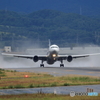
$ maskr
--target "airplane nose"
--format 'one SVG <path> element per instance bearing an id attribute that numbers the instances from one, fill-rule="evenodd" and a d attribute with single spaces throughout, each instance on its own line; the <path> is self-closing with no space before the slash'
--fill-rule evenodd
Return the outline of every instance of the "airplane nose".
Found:
<path id="1" fill-rule="evenodd" d="M 53 49 L 52 52 L 55 53 L 59 52 L 59 50 L 57 49 Z"/>
<path id="2" fill-rule="evenodd" d="M 57 52 L 60 50 L 58 48 L 54 48 L 54 51 Z"/>

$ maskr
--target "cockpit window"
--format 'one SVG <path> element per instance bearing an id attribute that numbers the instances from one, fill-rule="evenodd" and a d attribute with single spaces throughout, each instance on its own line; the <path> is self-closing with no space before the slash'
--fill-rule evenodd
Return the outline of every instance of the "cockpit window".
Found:
<path id="1" fill-rule="evenodd" d="M 59 47 L 53 46 L 50 48 L 57 48 Z"/>

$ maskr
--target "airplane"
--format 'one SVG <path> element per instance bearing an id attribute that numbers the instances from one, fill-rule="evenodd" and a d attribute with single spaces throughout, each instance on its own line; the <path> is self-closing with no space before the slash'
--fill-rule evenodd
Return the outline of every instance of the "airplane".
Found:
<path id="1" fill-rule="evenodd" d="M 53 64 L 57 61 L 60 61 L 61 62 L 60 67 L 64 67 L 63 60 L 68 60 L 66 61 L 71 62 L 73 59 L 85 57 L 89 57 L 91 55 L 100 55 L 100 53 L 89 54 L 75 55 L 60 55 L 59 52 L 60 49 L 59 49 L 58 45 L 53 44 L 52 46 L 49 40 L 49 49 L 47 55 L 24 55 L 14 54 L 10 54 L 2 53 L 2 55 L 12 55 L 14 57 L 24 58 L 31 59 L 35 62 L 38 62 L 40 59 L 41 61 L 40 67 L 44 67 L 44 66 L 43 62 L 46 61 L 48 65 L 49 64 L 52 65 Z"/>

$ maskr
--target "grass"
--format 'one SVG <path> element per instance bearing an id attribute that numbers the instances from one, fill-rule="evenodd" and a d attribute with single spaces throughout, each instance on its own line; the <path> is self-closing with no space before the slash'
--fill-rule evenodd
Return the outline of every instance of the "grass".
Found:
<path id="1" fill-rule="evenodd" d="M 5 76 L 5 70 L 4 69 L 0 69 L 0 75 L 1 77 L 0 78 L 4 76 Z"/>
<path id="2" fill-rule="evenodd" d="M 0 89 L 6 89 L 21 88 L 27 88 L 42 87 L 49 87 L 60 86 L 64 86 L 79 85 L 87 85 L 100 84 L 100 77 L 83 76 L 73 75 L 59 77 L 55 77 L 46 73 L 40 73 L 24 72 L 20 72 L 9 70 L 3 70 L 5 74 L 5 75 L 1 77 L 0 84 Z M 25 78 L 25 76 L 26 75 L 29 77 Z"/>
<path id="3" fill-rule="evenodd" d="M 40 93 L 36 94 L 28 94 L 14 95 L 4 95 L 0 96 L 0 100 L 100 100 L 100 95 L 98 96 L 79 96 L 71 97 L 68 95 L 61 95 L 49 94 Z"/>

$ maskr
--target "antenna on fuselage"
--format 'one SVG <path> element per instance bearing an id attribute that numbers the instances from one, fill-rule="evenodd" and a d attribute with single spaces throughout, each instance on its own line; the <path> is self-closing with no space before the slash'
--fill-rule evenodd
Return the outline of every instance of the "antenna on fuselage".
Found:
<path id="1" fill-rule="evenodd" d="M 49 38 L 49 48 L 51 46 L 51 42 Z"/>

